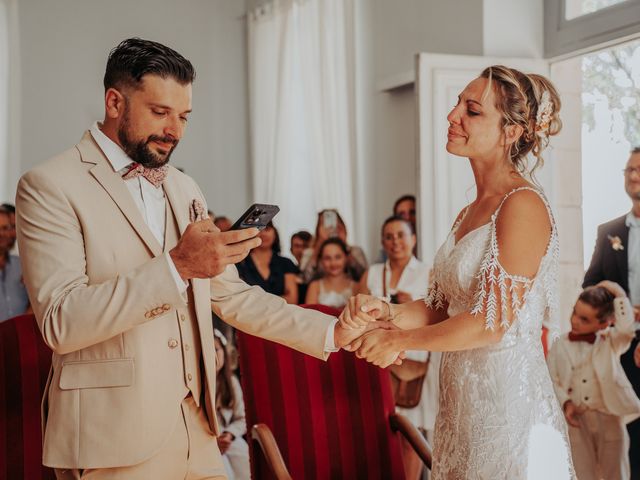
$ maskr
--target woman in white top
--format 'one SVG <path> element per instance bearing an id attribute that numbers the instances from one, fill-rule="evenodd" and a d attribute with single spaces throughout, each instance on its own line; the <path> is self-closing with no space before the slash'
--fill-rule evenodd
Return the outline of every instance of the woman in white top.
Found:
<path id="1" fill-rule="evenodd" d="M 320 304 L 337 308 L 341 308 L 345 306 L 349 299 L 355 292 L 356 284 L 348 272 L 348 259 L 349 251 L 345 242 L 335 236 L 325 241 L 320 248 L 318 256 L 318 263 L 322 266 L 323 276 L 319 279 L 312 281 L 309 285 L 306 297 L 305 303 L 310 304 Z"/>
<path id="2" fill-rule="evenodd" d="M 413 252 L 416 242 L 416 235 L 410 222 L 398 216 L 391 216 L 383 223 L 381 237 L 382 246 L 387 258 L 387 262 L 371 265 L 362 278 L 358 287 L 359 293 L 370 294 L 398 304 L 406 303 L 425 298 L 429 279 L 429 267 L 414 256 Z M 438 408 L 438 376 L 441 352 L 407 351 L 407 358 L 421 362 L 430 361 L 423 386 L 420 402 L 416 407 L 409 409 L 397 408 L 398 412 L 406 416 L 413 424 L 427 432 L 427 437 L 431 440 Z M 403 442 L 403 457 L 407 479 L 418 479 L 422 468 L 422 463 L 408 443 Z"/>

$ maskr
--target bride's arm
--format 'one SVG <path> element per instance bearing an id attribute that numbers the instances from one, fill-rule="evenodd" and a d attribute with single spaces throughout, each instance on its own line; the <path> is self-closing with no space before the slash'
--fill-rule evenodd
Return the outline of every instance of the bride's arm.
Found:
<path id="1" fill-rule="evenodd" d="M 380 366 L 387 366 L 390 359 L 395 359 L 400 350 L 456 351 L 482 347 L 499 342 L 515 316 L 514 305 L 520 305 L 530 284 L 530 279 L 536 275 L 550 239 L 551 225 L 546 208 L 537 195 L 527 190 L 512 195 L 511 199 L 504 204 L 496 223 L 499 258 L 494 258 L 502 273 L 509 280 L 499 279 L 495 271 L 486 272 L 490 277 L 480 281 L 478 303 L 467 311 L 437 323 L 406 330 L 369 331 L 352 344 L 352 350 L 358 350 L 358 355 Z M 392 321 L 396 324 L 393 314 L 399 307 L 394 305 L 391 309 Z M 512 302 L 514 295 L 519 302 Z M 401 308 L 399 317 L 403 318 Z"/>
<path id="2" fill-rule="evenodd" d="M 403 304 L 386 304 L 386 308 L 388 313 L 385 319 L 392 322 L 396 326 L 403 330 L 416 329 L 428 325 L 432 325 L 441 322 L 447 318 L 446 308 L 435 310 L 426 305 L 425 300 L 417 300 Z"/>

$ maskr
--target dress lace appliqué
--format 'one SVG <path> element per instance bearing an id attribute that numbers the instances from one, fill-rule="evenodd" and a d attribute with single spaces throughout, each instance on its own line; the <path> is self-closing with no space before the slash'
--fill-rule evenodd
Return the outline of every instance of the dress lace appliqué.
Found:
<path id="1" fill-rule="evenodd" d="M 552 226 L 549 243 L 536 275 L 530 278 L 509 274 L 500 263 L 496 224 L 501 205 L 492 217 L 491 222 L 470 232 L 455 243 L 455 234 L 464 213 L 436 254 L 431 284 L 425 302 L 432 308 L 446 309 L 449 317 L 468 312 L 485 315 L 487 328 L 503 328 L 505 332 L 499 343 L 485 347 L 443 354 L 441 361 L 439 411 L 435 426 L 433 480 L 454 479 L 519 479 L 542 478 L 546 480 L 575 479 L 571 460 L 566 423 L 554 391 L 544 357 L 540 338 L 543 321 L 553 332 L 558 260 L 558 239 L 555 223 L 547 201 L 538 190 L 526 187 L 540 195 L 548 210 Z"/>

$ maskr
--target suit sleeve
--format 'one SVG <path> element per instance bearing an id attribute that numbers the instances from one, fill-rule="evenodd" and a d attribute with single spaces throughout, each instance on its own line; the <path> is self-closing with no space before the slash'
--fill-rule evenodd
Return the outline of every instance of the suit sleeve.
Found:
<path id="1" fill-rule="evenodd" d="M 87 276 L 84 237 L 78 217 L 60 187 L 44 173 L 36 170 L 28 173 L 20 180 L 17 190 L 17 233 L 23 267 L 23 275 L 38 324 L 47 345 L 57 354 L 66 354 L 104 341 L 145 322 L 175 305 L 184 305 L 185 301 L 172 278 L 167 255 L 159 256 L 118 277 L 91 285 Z"/>
<path id="2" fill-rule="evenodd" d="M 635 335 L 634 320 L 634 310 L 627 296 L 614 299 L 615 326 L 611 328 L 610 333 L 607 339 L 611 344 L 611 348 L 617 355 L 621 355 L 628 350 Z"/>
<path id="3" fill-rule="evenodd" d="M 259 287 L 248 285 L 240 279 L 235 266 L 229 265 L 223 273 L 211 279 L 210 285 L 212 309 L 216 315 L 235 328 L 252 335 L 267 339 L 321 359 L 325 359 L 329 356 L 325 349 L 325 342 L 330 328 L 334 326 L 334 318 L 316 311 L 288 304 L 283 298 L 267 293 Z"/>
<path id="4" fill-rule="evenodd" d="M 585 274 L 582 286 L 582 288 L 595 285 L 605 279 L 603 268 L 603 257 L 606 240 L 606 233 L 602 225 L 598 229 L 597 238 L 592 257 L 589 267 Z"/>

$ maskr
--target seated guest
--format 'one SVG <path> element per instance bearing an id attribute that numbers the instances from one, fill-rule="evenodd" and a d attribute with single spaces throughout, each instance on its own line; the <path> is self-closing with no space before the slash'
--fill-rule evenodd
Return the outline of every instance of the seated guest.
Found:
<path id="1" fill-rule="evenodd" d="M 290 251 L 292 255 L 295 259 L 299 266 L 304 252 L 311 245 L 312 236 L 309 232 L 302 230 L 295 233 L 291 236 Z"/>
<path id="2" fill-rule="evenodd" d="M 577 476 L 580 480 L 599 479 L 630 479 L 630 464 L 628 454 L 629 438 L 625 424 L 640 416 L 640 402 L 620 363 L 620 356 L 628 350 L 635 335 L 633 308 L 623 288 L 616 283 L 609 281 L 602 281 L 595 286 L 587 287 L 580 295 L 574 306 L 571 318 L 571 331 L 553 344 L 547 359 L 551 376 L 558 399 L 563 409 L 568 425 L 573 460 Z"/>
<path id="3" fill-rule="evenodd" d="M 364 251 L 359 247 L 347 244 L 347 231 L 345 223 L 338 212 L 332 208 L 319 212 L 313 246 L 304 251 L 300 264 L 304 282 L 308 283 L 322 276 L 322 267 L 318 263 L 320 249 L 326 240 L 330 238 L 340 238 L 348 247 L 348 251 L 347 266 L 349 273 L 354 280 L 358 281 L 368 266 Z"/>
<path id="4" fill-rule="evenodd" d="M 250 478 L 249 452 L 248 445 L 243 437 L 246 433 L 245 412 L 243 397 L 241 387 L 237 378 L 233 373 L 231 356 L 227 346 L 227 339 L 217 328 L 214 332 L 214 342 L 215 346 L 217 375 L 216 380 L 216 408 L 217 418 L 222 432 L 217 438 L 218 446 L 221 452 L 227 475 L 229 480 L 237 479 L 242 480 Z"/>
<path id="5" fill-rule="evenodd" d="M 15 216 L 15 205 L 8 203 L 3 203 L 0 207 L 0 209 L 5 210 L 9 213 L 10 221 L 11 227 L 12 225 L 12 230 L 9 231 L 11 240 L 10 249 L 10 253 L 14 255 L 19 255 L 18 250 L 18 246 L 16 242 Z"/>
<path id="6" fill-rule="evenodd" d="M 416 199 L 414 195 L 406 194 L 396 200 L 393 207 L 393 216 L 403 219 L 411 223 L 414 234 L 417 232 L 416 225 Z M 378 263 L 383 263 L 387 260 L 387 256 L 383 248 L 378 257 Z M 417 242 L 413 249 L 413 254 L 417 256 Z"/>
<path id="7" fill-rule="evenodd" d="M 291 240 L 290 251 L 296 261 L 297 265 L 299 265 L 305 250 L 310 246 L 312 239 L 312 235 L 306 231 L 302 230 L 292 234 Z M 299 301 L 305 301 L 308 286 L 304 281 L 302 274 L 297 275 L 298 289 L 298 297 Z"/>
<path id="8" fill-rule="evenodd" d="M 218 216 L 214 218 L 214 223 L 220 230 L 221 231 L 228 231 L 232 227 L 232 223 L 230 219 L 228 217 L 224 216 Z"/>
<path id="9" fill-rule="evenodd" d="M 11 222 L 11 212 L 3 207 L 0 207 L 0 322 L 25 313 L 29 308 L 29 301 L 25 287 L 22 280 L 22 271 L 19 257 L 10 253 L 11 248 L 15 241 L 15 223 Z"/>
<path id="10" fill-rule="evenodd" d="M 413 225 L 414 232 L 416 228 L 416 199 L 414 195 L 408 194 L 402 196 L 398 198 L 394 204 L 393 211 L 393 215 L 401 218 L 408 221 Z"/>
<path id="11" fill-rule="evenodd" d="M 412 252 L 417 242 L 412 223 L 408 220 L 398 216 L 392 216 L 385 220 L 382 227 L 382 245 L 387 259 L 384 263 L 372 264 L 362 277 L 358 286 L 358 293 L 374 295 L 396 304 L 406 303 L 424 298 L 427 290 L 425 286 L 429 284 L 429 266 L 415 258 Z M 397 408 L 398 412 L 407 416 L 412 423 L 426 434 L 428 440 L 432 439 L 438 407 L 438 380 L 441 352 L 408 351 L 403 365 L 393 366 L 397 369 L 423 367 L 417 362 L 426 363 L 426 372 L 418 405 L 412 408 Z M 422 462 L 408 443 L 403 440 L 403 459 L 407 479 L 419 479 L 422 469 Z"/>
<path id="12" fill-rule="evenodd" d="M 298 302 L 297 276 L 299 271 L 291 260 L 280 255 L 281 249 L 279 235 L 273 224 L 270 221 L 266 228 L 260 232 L 259 236 L 262 241 L 261 245 L 253 250 L 245 259 L 237 265 L 238 273 L 243 280 L 250 285 L 257 285 L 267 292 L 282 297 L 289 303 L 294 304 Z"/>
<path id="13" fill-rule="evenodd" d="M 323 274 L 321 278 L 313 281 L 309 284 L 305 303 L 310 304 L 319 304 L 339 308 L 344 307 L 355 291 L 356 284 L 354 280 L 351 276 L 348 269 L 348 247 L 340 238 L 334 237 L 326 240 L 322 245 L 320 249 L 318 263 L 321 265 Z"/>

